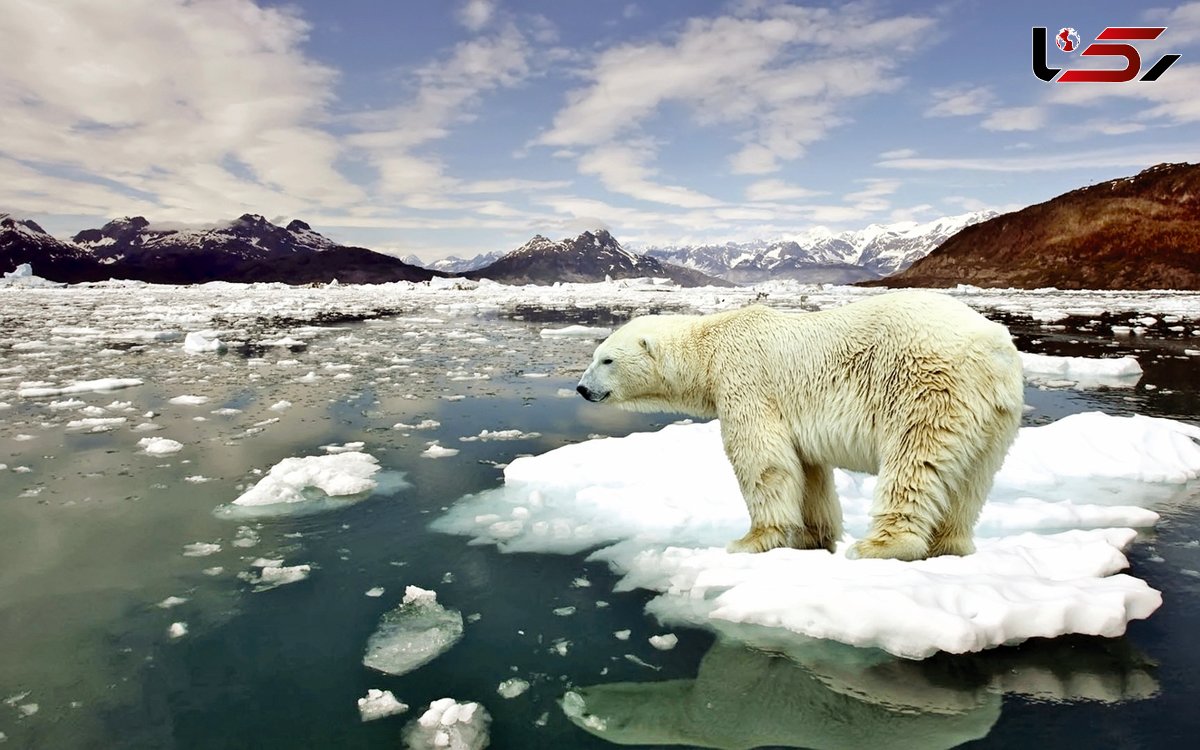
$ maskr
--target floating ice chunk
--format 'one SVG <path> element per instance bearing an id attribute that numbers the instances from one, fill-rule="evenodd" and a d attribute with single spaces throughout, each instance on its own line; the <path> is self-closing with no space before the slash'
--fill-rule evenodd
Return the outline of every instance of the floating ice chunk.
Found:
<path id="1" fill-rule="evenodd" d="M 409 424 L 401 422 L 394 424 L 392 429 L 401 430 L 423 430 L 434 429 L 440 426 L 441 423 L 432 419 L 425 419 L 418 423 L 414 424 Z"/>
<path id="2" fill-rule="evenodd" d="M 60 401 L 52 401 L 46 405 L 49 409 L 56 410 L 76 409 L 86 405 L 84 401 L 72 398 Z"/>
<path id="3" fill-rule="evenodd" d="M 404 732 L 405 746 L 411 750 L 431 750 L 445 748 L 452 750 L 481 750 L 490 744 L 489 729 L 491 717 L 479 703 L 459 703 L 450 697 L 432 701 L 423 715 L 408 725 Z"/>
<path id="4" fill-rule="evenodd" d="M 284 411 L 292 406 L 292 402 L 285 400 L 280 400 L 268 408 L 273 411 Z"/>
<path id="5" fill-rule="evenodd" d="M 374 476 L 381 470 L 377 460 L 369 454 L 355 451 L 328 455 L 286 458 L 275 465 L 266 475 L 229 505 L 218 508 L 217 514 L 238 517 L 250 517 L 264 515 L 302 514 L 326 510 L 358 502 L 380 485 Z M 396 476 L 390 482 L 395 487 L 403 486 L 403 480 Z"/>
<path id="6" fill-rule="evenodd" d="M 504 680 L 500 683 L 497 689 L 497 693 L 502 697 L 508 699 L 516 698 L 524 693 L 529 689 L 530 685 L 528 681 L 518 678 L 512 678 Z"/>
<path id="7" fill-rule="evenodd" d="M 436 593 L 410 586 L 401 605 L 383 615 L 376 630 L 369 638 L 363 660 L 364 666 L 393 675 L 401 675 L 412 671 L 431 661 L 455 645 L 462 636 L 464 627 L 461 613 L 444 607 L 436 602 Z"/>
<path id="8" fill-rule="evenodd" d="M 273 565 L 269 564 L 261 566 L 257 572 L 245 572 L 237 574 L 239 578 L 253 585 L 253 592 L 261 592 L 269 590 L 285 585 L 305 580 L 310 576 L 312 568 L 310 564 L 303 564 L 291 566 L 284 566 L 277 564 L 283 561 L 266 561 L 258 560 L 257 562 L 271 562 L 278 563 Z"/>
<path id="9" fill-rule="evenodd" d="M 187 598 L 174 596 L 169 596 L 155 605 L 163 609 L 169 609 L 183 604 L 189 601 Z"/>
<path id="10" fill-rule="evenodd" d="M 186 622 L 175 622 L 170 625 L 168 629 L 168 636 L 173 639 L 178 639 L 188 634 L 188 627 Z"/>
<path id="11" fill-rule="evenodd" d="M 1104 386 L 1115 388 L 1133 388 L 1144 373 L 1137 359 L 1131 356 L 1103 359 L 1094 358 L 1050 356 L 1021 352 L 1020 356 L 1026 380 L 1035 384 L 1066 385 L 1082 389 Z"/>
<path id="12" fill-rule="evenodd" d="M 478 435 L 458 438 L 463 442 L 470 442 L 481 441 L 485 442 L 496 441 L 507 441 L 533 439 L 541 437 L 541 434 L 536 432 L 524 432 L 518 429 L 499 430 L 493 431 L 483 429 Z"/>
<path id="13" fill-rule="evenodd" d="M 371 688 L 366 696 L 358 699 L 357 703 L 362 722 L 376 720 L 408 711 L 409 706 L 397 700 L 391 691 Z"/>
<path id="14" fill-rule="evenodd" d="M 214 543 L 195 542 L 184 546 L 183 556 L 190 557 L 205 557 L 220 551 L 222 545 Z"/>
<path id="15" fill-rule="evenodd" d="M 427 448 L 421 453 L 421 457 L 436 458 L 451 457 L 460 453 L 459 449 L 443 447 L 436 441 L 432 441 L 427 444 Z"/>
<path id="16" fill-rule="evenodd" d="M 305 348 L 308 346 L 307 342 L 302 341 L 289 336 L 285 336 L 281 338 L 270 340 L 262 340 L 257 343 L 261 346 L 268 347 L 279 347 L 297 350 Z"/>
<path id="17" fill-rule="evenodd" d="M 360 452 L 365 445 L 361 440 L 354 442 L 350 442 L 340 445 L 336 444 L 324 445 L 320 448 L 330 454 L 336 454 L 352 452 Z"/>
<path id="18" fill-rule="evenodd" d="M 66 426 L 67 430 L 93 433 L 108 432 L 113 430 L 122 425 L 127 421 L 125 417 L 110 417 L 106 418 L 98 417 L 89 417 L 82 419 L 69 421 Z"/>
<path id="19" fill-rule="evenodd" d="M 624 641 L 629 639 L 631 635 L 631 630 L 625 629 L 626 630 L 615 631 L 613 634 L 616 639 Z"/>
<path id="20" fill-rule="evenodd" d="M 572 338 L 603 339 L 608 337 L 612 332 L 611 328 L 595 327 L 589 327 L 581 325 L 573 325 L 557 329 L 545 328 L 540 331 L 541 338 Z"/>
<path id="21" fill-rule="evenodd" d="M 211 481 L 211 479 L 202 475 L 193 475 L 184 477 L 184 481 L 195 484 L 205 483 L 206 482 Z"/>
<path id="22" fill-rule="evenodd" d="M 215 335 L 208 335 L 208 332 L 189 332 L 186 336 L 182 346 L 184 351 L 190 354 L 212 353 L 224 351 L 226 347 Z"/>
<path id="23" fill-rule="evenodd" d="M 144 453 L 154 456 L 159 456 L 173 454 L 178 452 L 184 448 L 182 444 L 174 440 L 158 437 L 141 438 L 138 442 L 138 446 Z"/>
<path id="24" fill-rule="evenodd" d="M 673 649 L 678 644 L 678 639 L 676 635 L 672 633 L 651 636 L 648 640 L 651 646 L 659 650 L 665 651 Z"/>
<path id="25" fill-rule="evenodd" d="M 208 402 L 209 398 L 205 396 L 192 395 L 186 394 L 169 399 L 168 403 L 175 405 L 194 406 L 199 406 Z"/>
<path id="26" fill-rule="evenodd" d="M 385 589 L 382 587 L 373 587 L 365 592 L 365 596 L 373 598 L 377 598 L 382 596 L 385 592 Z"/>
<path id="27" fill-rule="evenodd" d="M 1161 596 L 1138 579 L 1115 574 L 1128 565 L 1121 552 L 1135 537 L 1134 531 L 1094 527 L 1152 525 L 1158 516 L 1144 507 L 1179 491 L 1178 484 L 1200 475 L 1200 428 L 1164 419 L 1083 414 L 1021 431 L 996 482 L 979 529 L 978 554 L 919 562 L 853 561 L 822 551 L 777 550 L 763 555 L 729 555 L 722 547 L 745 531 L 748 518 L 738 485 L 723 452 L 718 423 L 669 426 L 658 432 L 589 441 L 513 461 L 505 470 L 505 487 L 466 498 L 433 524 L 435 529 L 469 535 L 507 551 L 574 553 L 597 547 L 591 559 L 606 561 L 623 576 L 618 589 L 644 588 L 661 593 L 647 608 L 666 622 L 715 626 L 715 622 L 744 623 L 862 646 L 876 646 L 908 657 L 983 649 L 1028 638 L 1073 633 L 1120 634 L 1129 620 L 1147 617 L 1161 603 Z M 835 485 L 842 502 L 849 539 L 866 531 L 876 478 L 836 470 Z M 1087 528 L 1047 537 L 1020 533 Z"/>
<path id="28" fill-rule="evenodd" d="M 127 378 L 105 378 L 88 381 L 77 381 L 69 385 L 60 387 L 31 387 L 18 389 L 18 396 L 25 398 L 33 398 L 95 392 L 104 392 L 142 385 L 143 381 L 139 379 Z"/>

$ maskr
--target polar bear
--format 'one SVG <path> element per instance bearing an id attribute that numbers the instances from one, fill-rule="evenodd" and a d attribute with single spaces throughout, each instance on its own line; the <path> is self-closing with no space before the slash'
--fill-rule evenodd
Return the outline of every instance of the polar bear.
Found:
<path id="1" fill-rule="evenodd" d="M 869 532 L 848 551 L 850 557 L 914 560 L 937 555 L 965 555 L 973 552 L 972 531 L 995 475 L 1018 429 L 1023 409 L 1022 363 L 1007 329 L 948 296 L 930 292 L 908 291 L 880 295 L 822 312 L 788 315 L 760 305 L 705 316 L 655 315 L 634 318 L 599 345 L 576 390 L 586 399 L 632 410 L 678 412 L 720 420 L 723 444 L 750 513 L 750 531 L 728 546 L 733 552 L 758 552 L 780 547 L 834 550 L 842 535 L 842 513 L 833 485 L 832 467 L 878 474 Z"/>

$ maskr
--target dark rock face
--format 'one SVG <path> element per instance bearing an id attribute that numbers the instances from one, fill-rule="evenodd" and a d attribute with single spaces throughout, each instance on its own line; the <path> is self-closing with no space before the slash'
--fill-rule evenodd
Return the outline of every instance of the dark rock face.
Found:
<path id="1" fill-rule="evenodd" d="M 942 287 L 964 284 L 986 287 L 1086 289 L 1200 289 L 1200 164 L 1159 164 L 1136 175 L 1081 188 L 1033 206 L 964 229 L 907 270 L 870 285 Z"/>
<path id="2" fill-rule="evenodd" d="M 212 281 L 251 282 L 280 282 L 292 284 L 324 283 L 335 279 L 347 283 L 379 283 L 395 281 L 420 281 L 445 274 L 413 266 L 393 257 L 362 248 L 341 245 L 311 230 L 309 224 L 296 219 L 283 228 L 258 215 L 246 214 L 231 222 L 208 229 L 159 227 L 142 217 L 118 218 L 97 229 L 80 231 L 69 243 L 51 237 L 31 222 L 20 222 L 5 216 L 0 231 L 0 270 L 10 270 L 21 263 L 30 263 L 38 275 L 56 281 L 77 282 L 118 278 L 170 284 L 202 283 Z"/>
<path id="3" fill-rule="evenodd" d="M 671 265 L 651 257 L 627 252 L 605 229 L 594 232 L 585 232 L 574 238 L 553 241 L 541 235 L 537 235 L 520 248 L 509 253 L 490 265 L 463 274 L 469 278 L 485 278 L 508 284 L 552 284 L 556 282 L 600 282 L 606 278 L 617 279 L 648 277 L 668 278 L 683 286 L 729 285 L 729 283 L 694 270 Z"/>

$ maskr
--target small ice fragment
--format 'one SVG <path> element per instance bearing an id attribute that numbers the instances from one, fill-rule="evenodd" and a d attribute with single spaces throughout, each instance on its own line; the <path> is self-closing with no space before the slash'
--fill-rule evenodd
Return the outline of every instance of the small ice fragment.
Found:
<path id="1" fill-rule="evenodd" d="M 435 458 L 450 457 L 456 455 L 460 452 L 458 449 L 444 447 L 438 444 L 438 441 L 431 441 L 425 451 L 421 452 L 421 456 L 431 458 Z"/>
<path id="2" fill-rule="evenodd" d="M 147 437 L 139 440 L 137 445 L 142 451 L 148 455 L 157 456 L 168 455 L 179 452 L 184 447 L 181 443 L 167 438 L 157 437 Z"/>
<path id="3" fill-rule="evenodd" d="M 205 396 L 201 396 L 185 394 L 169 399 L 168 403 L 175 405 L 192 406 L 197 406 L 202 405 L 208 402 L 209 398 Z"/>
<path id="4" fill-rule="evenodd" d="M 571 645 L 571 641 L 564 639 L 557 639 L 552 643 L 551 652 L 561 656 L 566 656 Z"/>
<path id="5" fill-rule="evenodd" d="M 191 332 L 186 335 L 183 345 L 183 350 L 190 354 L 210 353 L 223 351 L 226 347 L 219 339 L 214 336 L 210 336 L 200 332 Z"/>
<path id="6" fill-rule="evenodd" d="M 188 627 L 186 622 L 176 622 L 171 624 L 168 630 L 168 636 L 173 639 L 177 639 L 185 636 L 188 632 Z"/>
<path id="7" fill-rule="evenodd" d="M 211 543 L 196 542 L 184 546 L 183 556 L 190 557 L 204 557 L 215 553 L 221 550 L 221 544 Z"/>
<path id="8" fill-rule="evenodd" d="M 634 664 L 657 671 L 661 671 L 661 667 L 653 665 L 641 659 L 633 654 L 625 654 L 624 658 Z"/>
<path id="9" fill-rule="evenodd" d="M 497 689 L 498 694 L 507 699 L 516 698 L 528 690 L 530 686 L 529 682 L 525 680 L 517 678 L 511 678 L 505 680 L 500 683 Z"/>
<path id="10" fill-rule="evenodd" d="M 672 633 L 651 636 L 648 640 L 650 645 L 659 650 L 664 651 L 673 649 L 678 644 L 678 639 L 676 635 Z"/>
<path id="11" fill-rule="evenodd" d="M 364 698 L 359 698 L 357 702 L 362 722 L 375 720 L 406 712 L 410 706 L 397 700 L 391 691 L 370 688 Z"/>
<path id="12" fill-rule="evenodd" d="M 223 566 L 216 566 L 214 567 L 206 568 L 202 570 L 202 573 L 211 577 L 214 577 L 220 575 L 224 572 Z"/>
<path id="13" fill-rule="evenodd" d="M 610 328 L 594 327 L 590 327 L 579 325 L 572 325 L 561 328 L 555 329 L 547 328 L 540 331 L 540 338 L 570 338 L 574 337 L 592 339 L 602 339 L 608 337 L 612 332 Z"/>
<path id="14" fill-rule="evenodd" d="M 173 596 L 169 596 L 155 605 L 163 609 L 169 609 L 187 602 L 188 598 Z"/>
<path id="15" fill-rule="evenodd" d="M 565 606 L 553 610 L 553 615 L 564 617 L 574 615 L 576 611 L 576 607 L 572 606 Z"/>
<path id="16" fill-rule="evenodd" d="M 279 412 L 284 411 L 292 406 L 292 402 L 285 400 L 281 400 L 269 407 L 270 410 Z"/>
<path id="17" fill-rule="evenodd" d="M 585 700 L 578 692 L 568 691 L 561 700 L 561 707 L 569 719 L 601 733 L 606 730 L 606 722 L 603 718 L 587 713 Z"/>
<path id="18" fill-rule="evenodd" d="M 311 572 L 311 565 L 305 564 L 291 566 L 268 565 L 262 567 L 257 574 L 241 572 L 238 577 L 253 585 L 253 592 L 262 592 L 307 579 Z"/>
<path id="19" fill-rule="evenodd" d="M 365 596 L 375 598 L 381 597 L 385 592 L 384 587 L 373 587 L 365 592 Z"/>
<path id="20" fill-rule="evenodd" d="M 26 703 L 18 706 L 17 709 L 22 718 L 30 717 L 36 714 L 39 709 L 39 705 L 36 703 Z"/>
<path id="21" fill-rule="evenodd" d="M 626 630 L 615 631 L 613 634 L 616 639 L 624 641 L 628 640 L 631 636 L 631 629 L 624 629 Z"/>

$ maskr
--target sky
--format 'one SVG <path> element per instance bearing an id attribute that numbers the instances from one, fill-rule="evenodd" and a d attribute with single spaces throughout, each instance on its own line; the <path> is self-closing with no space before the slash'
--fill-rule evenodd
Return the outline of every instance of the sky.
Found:
<path id="1" fill-rule="evenodd" d="M 820 226 L 838 230 L 987 210 L 1014 210 L 1083 185 L 1129 175 L 1162 161 L 1200 161 L 1200 5 L 1088 1 L 1046 3 L 973 1 L 828 3 L 761 0 L 296 0 L 3 0 L 0 26 L 0 211 L 35 220 L 60 237 L 123 215 L 142 215 L 156 223 L 213 224 L 253 212 L 281 222 L 299 217 L 336 241 L 427 259 L 513 249 L 537 233 L 556 238 L 605 227 L 628 247 L 788 238 Z M 1183 56 L 1155 82 L 1099 83 L 1042 82 L 1031 73 L 1032 27 L 1075 28 L 1084 48 L 1107 26 L 1167 26 L 1158 40 L 1135 42 L 1144 71 L 1166 52 Z M 1062 52 L 1051 43 L 1045 54 L 1054 68 L 1120 67 L 1120 60 Z"/>

